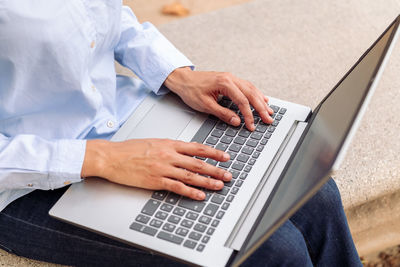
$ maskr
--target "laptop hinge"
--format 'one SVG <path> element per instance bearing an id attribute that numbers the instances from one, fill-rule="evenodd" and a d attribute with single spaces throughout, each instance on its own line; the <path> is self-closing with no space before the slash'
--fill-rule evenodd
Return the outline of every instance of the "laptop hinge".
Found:
<path id="1" fill-rule="evenodd" d="M 303 132 L 306 127 L 307 123 L 303 122 L 295 121 L 289 131 L 271 162 L 268 168 L 264 174 L 244 211 L 243 212 L 226 242 L 224 246 L 237 250 L 239 250 L 251 229 L 260 211 L 264 205 L 273 186 L 277 181 L 273 182 L 274 177 L 278 178 L 295 147 Z M 280 168 L 277 168 L 278 164 Z M 271 187 L 271 181 L 273 184 Z"/>

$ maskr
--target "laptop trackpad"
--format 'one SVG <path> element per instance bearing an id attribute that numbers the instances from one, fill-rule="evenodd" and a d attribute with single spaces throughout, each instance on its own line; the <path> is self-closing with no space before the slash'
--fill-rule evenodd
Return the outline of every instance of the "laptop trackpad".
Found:
<path id="1" fill-rule="evenodd" d="M 192 111 L 189 111 L 187 107 L 180 108 L 178 103 L 173 104 L 169 102 L 179 102 L 172 98 L 164 97 L 163 101 L 160 101 L 151 108 L 129 135 L 127 139 L 154 138 L 161 138 L 176 139 L 182 132 L 193 118 L 195 117 L 196 113 Z"/>

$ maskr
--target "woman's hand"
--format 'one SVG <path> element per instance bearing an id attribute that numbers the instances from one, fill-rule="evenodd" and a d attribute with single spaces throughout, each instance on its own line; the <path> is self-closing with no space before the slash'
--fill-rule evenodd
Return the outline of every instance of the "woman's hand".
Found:
<path id="1" fill-rule="evenodd" d="M 232 178 L 232 174 L 222 169 L 218 168 L 203 161 L 192 157 L 195 156 L 210 158 L 219 161 L 227 161 L 229 158 L 229 154 L 202 144 L 162 139 L 138 139 L 121 142 L 112 142 L 101 140 L 91 140 L 87 141 L 85 158 L 83 164 L 81 176 L 86 177 L 95 176 L 104 178 L 112 182 L 130 186 L 156 190 L 168 190 L 184 196 L 198 200 L 203 200 L 205 196 L 204 192 L 189 186 L 203 187 L 208 189 L 217 190 L 222 189 L 224 185 L 222 181 L 230 181 Z M 205 177 L 201 175 L 206 175 L 213 178 Z"/>
<path id="2" fill-rule="evenodd" d="M 170 74 L 164 83 L 170 90 L 179 95 L 186 104 L 201 112 L 212 114 L 229 124 L 236 126 L 240 125 L 240 118 L 236 113 L 229 109 L 221 106 L 217 102 L 219 94 L 229 97 L 239 108 L 244 118 L 246 126 L 251 131 L 255 130 L 254 120 L 250 106 L 251 104 L 259 114 L 264 123 L 272 123 L 273 119 L 269 116 L 274 112 L 268 105 L 268 98 L 261 93 L 253 84 L 248 81 L 240 79 L 229 73 L 193 71 L 187 67 L 177 69 Z"/>

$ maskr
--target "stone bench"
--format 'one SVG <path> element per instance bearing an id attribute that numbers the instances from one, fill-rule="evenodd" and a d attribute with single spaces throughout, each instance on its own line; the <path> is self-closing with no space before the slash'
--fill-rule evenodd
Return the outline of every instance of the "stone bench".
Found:
<path id="1" fill-rule="evenodd" d="M 228 71 L 253 82 L 259 88 L 268 95 L 314 107 L 334 86 L 400 12 L 400 1 L 374 1 L 370 0 L 354 1 L 340 0 L 336 1 L 298 0 L 256 0 L 245 4 L 191 17 L 161 26 L 160 30 L 182 51 L 192 60 L 199 70 L 213 70 Z M 400 243 L 400 156 L 400 142 L 397 141 L 400 128 L 400 42 L 395 48 L 361 125 L 354 139 L 340 170 L 334 176 L 340 189 L 351 229 L 359 252 L 363 255 Z"/>

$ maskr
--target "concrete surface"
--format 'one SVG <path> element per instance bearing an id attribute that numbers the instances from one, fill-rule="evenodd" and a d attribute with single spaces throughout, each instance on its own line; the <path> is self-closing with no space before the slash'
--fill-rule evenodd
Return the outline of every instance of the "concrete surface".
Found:
<path id="1" fill-rule="evenodd" d="M 256 0 L 246 4 L 180 20 L 160 27 L 162 32 L 197 65 L 197 69 L 229 71 L 251 81 L 268 95 L 314 107 L 339 80 L 378 36 L 400 12 L 400 0 L 359 1 L 351 0 L 326 1 L 308 0 Z M 341 192 L 351 228 L 360 254 L 366 254 L 392 243 L 400 243 L 397 219 L 399 207 L 400 171 L 400 159 L 397 155 L 400 150 L 400 144 L 397 140 L 400 123 L 400 94 L 400 48 L 398 43 L 365 117 L 340 170 L 335 176 Z"/>

